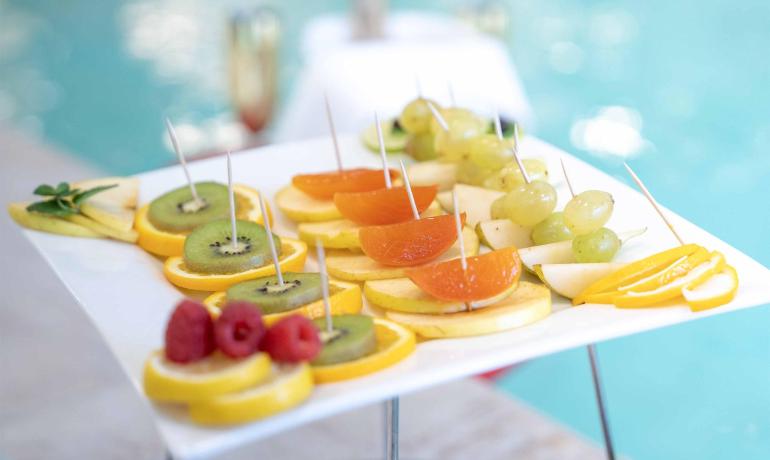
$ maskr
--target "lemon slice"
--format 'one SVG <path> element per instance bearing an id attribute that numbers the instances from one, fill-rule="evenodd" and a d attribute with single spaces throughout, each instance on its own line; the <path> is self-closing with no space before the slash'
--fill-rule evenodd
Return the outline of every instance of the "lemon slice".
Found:
<path id="1" fill-rule="evenodd" d="M 314 386 L 312 373 L 307 362 L 294 365 L 275 365 L 266 380 L 236 393 L 227 394 L 204 401 L 195 402 L 190 404 L 189 411 L 191 419 L 198 423 L 208 425 L 227 425 L 241 423 L 264 418 L 280 413 L 296 406 L 303 402 L 311 395 Z"/>
<path id="2" fill-rule="evenodd" d="M 432 296 L 421 289 L 408 278 L 395 278 L 397 279 L 374 280 L 367 281 L 364 285 L 364 294 L 369 302 L 384 309 L 409 313 L 443 314 L 467 311 L 469 307 L 474 310 L 498 303 L 512 294 L 518 288 L 518 283 L 515 283 L 501 293 L 491 298 L 467 303 L 459 302 L 443 301 Z"/>
<path id="3" fill-rule="evenodd" d="M 434 338 L 460 337 L 487 334 L 521 327 L 547 317 L 551 312 L 551 293 L 549 289 L 541 285 L 522 281 L 514 292 L 502 301 L 479 310 L 446 314 L 418 314 L 386 311 L 387 318 L 399 323 L 414 331 L 422 337 Z"/>
<path id="4" fill-rule="evenodd" d="M 352 361 L 328 365 L 312 367 L 314 379 L 318 383 L 327 383 L 351 379 L 375 372 L 388 367 L 402 360 L 414 351 L 416 344 L 415 336 L 413 332 L 393 322 L 375 317 L 374 321 L 377 343 L 377 349 L 374 353 Z"/>
<path id="5" fill-rule="evenodd" d="M 631 263 L 611 274 L 592 283 L 586 289 L 573 299 L 573 304 L 577 305 L 586 301 L 585 296 L 605 292 L 616 290 L 619 286 L 631 283 L 655 273 L 659 272 L 662 268 L 666 267 L 683 257 L 688 256 L 697 251 L 701 246 L 694 244 L 687 244 L 657 253 L 650 256 Z"/>
<path id="6" fill-rule="evenodd" d="M 137 244 L 148 252 L 161 256 L 181 256 L 184 251 L 184 243 L 187 233 L 173 233 L 164 231 L 154 227 L 147 217 L 149 204 L 142 207 L 137 211 L 134 225 L 138 235 Z M 256 222 L 262 224 L 264 220 L 260 210 L 258 191 L 244 185 L 234 184 L 233 188 L 239 211 L 236 216 L 238 219 Z M 272 224 L 273 217 L 269 206 L 266 202 L 267 212 Z"/>
<path id="7" fill-rule="evenodd" d="M 264 353 L 258 353 L 246 358 L 237 360 L 229 358 L 217 351 L 197 362 L 186 364 L 177 364 L 166 359 L 164 352 L 160 350 L 151 354 L 145 363 L 144 374 L 144 391 L 150 399 L 166 402 L 188 402 L 208 399 L 231 392 L 240 390 L 264 380 L 269 375 L 271 366 L 269 356 Z"/>
<path id="8" fill-rule="evenodd" d="M 737 272 L 731 265 L 725 265 L 723 269 L 701 284 L 693 287 L 688 286 L 682 289 L 682 294 L 692 311 L 700 311 L 720 306 L 732 301 L 736 294 L 739 283 Z"/>
<path id="9" fill-rule="evenodd" d="M 183 257 L 176 256 L 168 258 L 164 264 L 163 271 L 167 279 L 173 284 L 179 287 L 199 291 L 221 291 L 239 282 L 267 276 L 275 274 L 275 268 L 272 262 L 263 266 L 241 272 L 230 274 L 205 274 L 188 271 L 185 266 Z M 293 271 L 298 272 L 303 270 L 307 254 L 307 245 L 302 241 L 281 237 L 282 254 L 279 260 L 279 265 L 282 272 Z"/>
<path id="10" fill-rule="evenodd" d="M 358 314 L 362 308 L 361 288 L 356 284 L 342 282 L 330 279 L 329 283 L 330 293 L 330 309 L 332 315 L 351 314 Z M 268 326 L 289 315 L 300 314 L 310 318 L 317 318 L 325 315 L 323 299 L 315 301 L 285 312 L 265 315 L 263 317 L 264 322 Z M 226 291 L 219 291 L 204 299 L 204 303 L 213 317 L 218 317 L 227 300 Z"/>
<path id="11" fill-rule="evenodd" d="M 333 200 L 323 200 L 315 198 L 290 185 L 288 185 L 277 192 L 275 198 L 276 204 L 281 211 L 291 220 L 297 222 L 320 222 L 338 219 L 342 217 L 341 213 L 337 210 Z"/>
<path id="12" fill-rule="evenodd" d="M 682 295 L 682 290 L 686 287 L 692 289 L 705 282 L 716 273 L 721 271 L 725 264 L 724 256 L 720 253 L 715 251 L 710 256 L 709 260 L 701 263 L 685 275 L 675 279 L 664 285 L 651 290 L 643 291 L 629 291 L 613 298 L 613 303 L 617 306 L 623 308 L 636 308 L 649 307 Z"/>
<path id="13" fill-rule="evenodd" d="M 347 251 L 337 251 L 329 253 L 326 259 L 329 274 L 337 278 L 350 281 L 360 281 L 398 278 L 405 277 L 405 271 L 407 267 L 394 267 L 382 265 L 364 254 Z M 466 256 L 474 256 L 478 254 L 479 248 L 479 239 L 475 232 L 466 226 L 463 230 L 463 238 Z M 448 260 L 460 257 L 459 243 L 456 243 L 437 259 L 431 263 Z"/>
<path id="14" fill-rule="evenodd" d="M 618 290 L 622 292 L 633 291 L 644 291 L 654 289 L 664 285 L 677 278 L 685 275 L 690 272 L 693 268 L 710 258 L 710 252 L 704 248 L 700 248 L 688 256 L 679 259 L 661 271 L 652 274 L 646 277 L 631 283 L 620 286 Z"/>

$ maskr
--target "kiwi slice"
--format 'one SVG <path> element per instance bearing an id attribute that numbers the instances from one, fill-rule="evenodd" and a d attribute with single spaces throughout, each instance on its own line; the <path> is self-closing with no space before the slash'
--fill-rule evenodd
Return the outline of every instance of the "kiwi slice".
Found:
<path id="1" fill-rule="evenodd" d="M 227 186 L 216 182 L 200 182 L 195 184 L 197 192 L 201 200 L 198 204 L 193 198 L 189 186 L 184 186 L 173 190 L 157 198 L 150 203 L 147 217 L 151 224 L 161 230 L 176 233 L 188 232 L 199 226 L 218 219 L 225 219 L 229 213 L 229 200 Z M 238 207 L 236 200 L 236 212 Z"/>
<path id="2" fill-rule="evenodd" d="M 186 237 L 184 245 L 184 263 L 189 270 L 197 273 L 214 274 L 225 274 L 241 272 L 268 264 L 271 256 L 265 228 L 258 224 L 251 222 L 238 220 L 236 224 L 237 236 L 237 244 L 233 246 L 231 240 L 231 225 L 229 219 L 215 221 L 199 226 Z M 281 255 L 281 244 L 279 236 L 273 235 L 278 255 Z"/>
<path id="3" fill-rule="evenodd" d="M 337 315 L 332 317 L 333 332 L 330 334 L 326 333 L 325 318 L 318 318 L 313 321 L 322 333 L 320 333 L 323 343 L 322 352 L 312 361 L 312 365 L 327 365 L 351 361 L 373 353 L 377 347 L 373 318 L 365 315 Z"/>
<path id="4" fill-rule="evenodd" d="M 278 279 L 275 275 L 239 283 L 229 288 L 226 293 L 228 301 L 247 301 L 256 305 L 263 314 L 271 314 L 285 312 L 320 299 L 322 295 L 321 280 L 319 273 L 290 273 L 283 273 L 284 286 L 279 286 Z"/>

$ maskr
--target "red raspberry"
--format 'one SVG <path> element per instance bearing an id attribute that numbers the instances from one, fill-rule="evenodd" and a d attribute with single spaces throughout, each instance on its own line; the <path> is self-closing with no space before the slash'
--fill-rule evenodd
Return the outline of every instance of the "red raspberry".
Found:
<path id="1" fill-rule="evenodd" d="M 281 362 L 295 362 L 312 360 L 321 352 L 322 344 L 318 334 L 318 330 L 312 321 L 302 315 L 293 315 L 281 319 L 269 328 L 265 335 L 260 348 L 269 354 L 273 360 Z"/>
<path id="2" fill-rule="evenodd" d="M 265 332 L 265 329 L 260 312 L 254 304 L 242 301 L 228 303 L 217 320 L 214 328 L 216 343 L 222 352 L 233 358 L 240 358 L 248 356 L 258 351 L 259 344 Z"/>
<path id="3" fill-rule="evenodd" d="M 168 322 L 165 334 L 165 355 L 171 361 L 179 363 L 189 363 L 202 359 L 215 350 L 213 322 L 206 308 L 200 303 L 194 300 L 185 299 L 177 305 Z"/>

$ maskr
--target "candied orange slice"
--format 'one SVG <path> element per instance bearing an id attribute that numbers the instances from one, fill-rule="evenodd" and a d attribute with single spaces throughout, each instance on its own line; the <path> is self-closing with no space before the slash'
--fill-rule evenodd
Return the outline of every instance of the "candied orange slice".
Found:
<path id="1" fill-rule="evenodd" d="M 432 296 L 442 300 L 467 302 L 489 298 L 501 293 L 517 282 L 521 274 L 521 262 L 517 250 L 513 247 L 508 247 L 481 255 L 467 258 L 467 267 L 464 271 L 460 258 L 407 270 L 407 276 L 419 287 Z"/>
<path id="2" fill-rule="evenodd" d="M 353 193 L 335 193 L 334 198 L 335 204 L 342 215 L 352 221 L 361 225 L 381 225 L 405 222 L 414 218 L 405 186 L 389 188 L 382 188 L 378 190 Z M 421 213 L 427 209 L 434 199 L 437 193 L 437 186 L 412 186 L 412 191 L 418 212 Z"/>
<path id="3" fill-rule="evenodd" d="M 340 171 L 327 172 L 314 174 L 303 174 L 292 177 L 292 185 L 307 194 L 319 199 L 332 199 L 336 192 L 365 192 L 380 189 L 386 186 L 382 169 L 357 168 Z M 391 179 L 399 176 L 395 170 L 390 170 Z"/>
<path id="4" fill-rule="evenodd" d="M 453 245 L 457 238 L 454 215 L 443 215 L 441 216 L 429 217 L 396 224 L 363 227 L 359 231 L 359 238 L 363 252 L 369 257 L 386 266 L 411 266 L 423 264 L 433 260 L 445 252 Z M 464 226 L 466 214 L 462 212 L 461 221 Z"/>

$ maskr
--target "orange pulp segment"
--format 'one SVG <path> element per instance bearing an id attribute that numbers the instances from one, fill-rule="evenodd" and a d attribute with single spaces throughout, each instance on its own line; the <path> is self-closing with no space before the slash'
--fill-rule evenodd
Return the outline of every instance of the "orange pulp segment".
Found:
<path id="1" fill-rule="evenodd" d="M 373 191 L 350 193 L 335 193 L 334 198 L 335 204 L 342 215 L 355 223 L 362 225 L 381 225 L 398 223 L 412 220 L 413 216 L 407 192 L 404 186 L 389 188 L 383 188 Z M 433 201 L 437 193 L 437 185 L 419 186 L 411 187 L 418 213 L 424 212 Z"/>
<path id="2" fill-rule="evenodd" d="M 419 287 L 432 296 L 442 300 L 467 302 L 490 298 L 502 292 L 518 281 L 521 274 L 521 263 L 517 250 L 513 247 L 508 247 L 481 255 L 467 258 L 467 268 L 463 270 L 461 259 L 454 259 L 447 261 L 414 268 L 407 270 L 407 276 Z"/>
<path id="3" fill-rule="evenodd" d="M 362 192 L 375 190 L 386 187 L 383 171 L 379 169 L 357 168 L 338 171 L 310 174 L 301 174 L 293 177 L 292 185 L 307 194 L 320 199 L 331 199 L 338 192 Z M 390 170 L 391 179 L 397 177 L 397 171 Z"/>
<path id="4" fill-rule="evenodd" d="M 411 266 L 423 264 L 433 260 L 448 250 L 457 239 L 454 215 L 443 215 L 430 217 L 395 224 L 363 227 L 359 231 L 359 238 L 363 252 L 369 257 L 386 266 Z M 462 212 L 461 221 L 464 226 L 466 214 Z"/>

